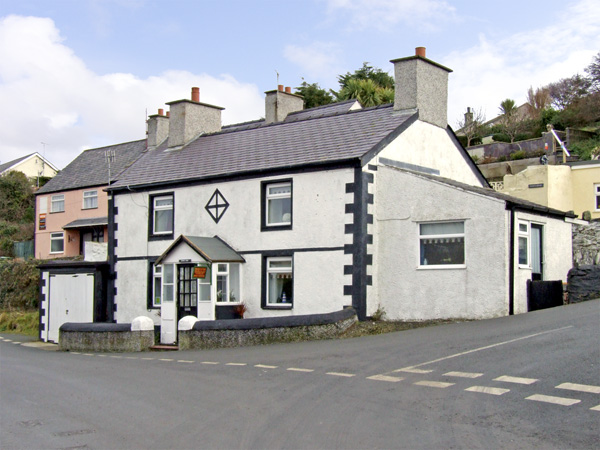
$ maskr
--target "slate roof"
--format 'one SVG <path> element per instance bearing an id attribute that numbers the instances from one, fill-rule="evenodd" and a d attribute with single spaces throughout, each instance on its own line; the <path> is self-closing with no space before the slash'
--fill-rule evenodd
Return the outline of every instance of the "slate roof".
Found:
<path id="1" fill-rule="evenodd" d="M 225 128 L 220 132 L 200 136 L 180 150 L 166 150 L 164 143 L 156 149 L 145 153 L 135 164 L 121 174 L 111 188 L 123 188 L 129 186 L 143 186 L 165 184 L 262 171 L 357 160 L 416 115 L 416 111 L 394 111 L 392 104 L 348 112 L 348 104 L 342 112 L 330 108 L 331 114 L 299 120 L 254 126 L 247 128 Z"/>
<path id="2" fill-rule="evenodd" d="M 89 227 L 97 226 L 108 225 L 108 216 L 103 217 L 89 218 L 83 219 L 79 219 L 71 222 L 63 226 L 63 229 L 69 229 Z"/>
<path id="3" fill-rule="evenodd" d="M 132 164 L 146 149 L 146 139 L 98 148 L 85 150 L 45 185 L 35 193 L 37 194 L 49 193 L 94 186 L 108 185 L 108 166 L 105 159 L 105 151 L 110 150 L 115 150 L 115 160 L 111 165 L 111 178 L 115 179 L 117 175 Z"/>
<path id="4" fill-rule="evenodd" d="M 5 170 L 22 161 L 34 154 L 35 153 L 32 153 L 16 159 L 2 164 L 0 164 L 0 173 L 4 172 Z"/>
<path id="5" fill-rule="evenodd" d="M 155 265 L 159 265 L 168 255 L 168 254 L 182 242 L 186 243 L 192 249 L 207 261 L 212 263 L 217 262 L 237 262 L 242 263 L 246 260 L 234 250 L 230 246 L 217 236 L 211 238 L 207 237 L 188 236 L 180 235 L 165 251 L 155 262 Z"/>

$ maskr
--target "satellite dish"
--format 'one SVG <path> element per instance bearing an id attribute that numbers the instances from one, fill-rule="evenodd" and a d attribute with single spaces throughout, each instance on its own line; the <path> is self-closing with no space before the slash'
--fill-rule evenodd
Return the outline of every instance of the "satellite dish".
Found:
<path id="1" fill-rule="evenodd" d="M 539 160 L 541 165 L 547 165 L 548 163 L 548 157 L 546 155 L 542 155 Z"/>

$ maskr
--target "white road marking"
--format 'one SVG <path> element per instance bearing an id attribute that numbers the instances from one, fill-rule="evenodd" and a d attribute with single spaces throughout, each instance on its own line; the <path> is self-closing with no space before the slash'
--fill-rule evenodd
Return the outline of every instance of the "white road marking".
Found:
<path id="1" fill-rule="evenodd" d="M 82 353 L 82 355 L 87 356 L 95 356 L 94 354 L 88 353 Z"/>
<path id="2" fill-rule="evenodd" d="M 12 340 L 10 339 L 4 339 L 5 342 L 12 342 Z"/>
<path id="3" fill-rule="evenodd" d="M 549 396 L 538 394 L 527 397 L 526 396 L 526 400 L 530 400 L 542 402 L 555 404 L 563 406 L 570 406 L 581 402 L 581 400 L 568 398 Z"/>
<path id="4" fill-rule="evenodd" d="M 572 390 L 575 391 L 591 393 L 600 394 L 600 386 L 586 385 L 570 383 L 563 383 L 555 387 L 558 389 Z"/>
<path id="5" fill-rule="evenodd" d="M 356 375 L 354 374 L 345 373 L 333 372 L 328 372 L 325 374 L 329 375 L 343 377 L 353 377 Z"/>
<path id="6" fill-rule="evenodd" d="M 121 356 L 113 355 L 109 356 L 112 358 L 119 359 L 123 359 L 123 357 Z"/>
<path id="7" fill-rule="evenodd" d="M 146 357 L 142 358 L 139 359 L 143 360 L 153 360 L 156 358 L 149 357 Z"/>
<path id="8" fill-rule="evenodd" d="M 162 358 L 163 359 L 159 359 L 159 361 L 171 362 L 175 360 L 174 359 Z"/>
<path id="9" fill-rule="evenodd" d="M 297 368 L 291 367 L 293 368 L 287 368 L 286 370 L 290 371 L 303 372 L 314 372 L 314 369 Z"/>
<path id="10" fill-rule="evenodd" d="M 177 360 L 178 363 L 194 363 L 194 361 L 186 360 Z"/>
<path id="11" fill-rule="evenodd" d="M 417 366 L 410 366 L 412 367 L 407 367 L 395 370 L 392 372 L 403 372 L 419 374 L 427 374 L 433 372 L 433 370 L 431 370 L 419 369 L 413 368 Z"/>
<path id="12" fill-rule="evenodd" d="M 72 354 L 78 355 L 81 353 L 77 352 L 69 352 Z"/>
<path id="13" fill-rule="evenodd" d="M 227 366 L 245 366 L 248 364 L 246 363 L 226 363 Z"/>
<path id="14" fill-rule="evenodd" d="M 600 411 L 600 405 L 596 406 L 589 409 L 595 411 Z"/>
<path id="15" fill-rule="evenodd" d="M 572 326 L 573 325 L 559 328 L 545 331 L 501 342 L 473 349 L 458 353 L 433 360 L 408 367 L 403 369 L 399 369 L 393 372 L 402 371 L 408 371 L 405 369 L 413 369 L 419 367 L 454 358 L 466 355 L 472 353 L 493 348 L 522 340 L 531 338 L 550 333 L 567 329 L 574 327 Z"/>
<path id="16" fill-rule="evenodd" d="M 379 381 L 394 382 L 398 382 L 404 380 L 404 378 L 402 377 L 398 377 L 383 375 L 375 375 L 373 376 L 367 377 L 367 379 Z"/>
<path id="17" fill-rule="evenodd" d="M 455 384 L 455 383 L 440 382 L 434 381 L 433 381 L 424 380 L 413 383 L 413 384 L 421 386 L 433 387 L 438 388 L 446 388 Z"/>
<path id="18" fill-rule="evenodd" d="M 13 341 L 12 344 L 14 345 L 18 345 L 22 343 L 18 341 L 17 341 Z"/>
<path id="19" fill-rule="evenodd" d="M 135 360 L 140 359 L 137 357 L 133 357 L 129 356 L 131 357 L 124 357 L 124 359 Z"/>
<path id="20" fill-rule="evenodd" d="M 257 364 L 253 366 L 257 368 L 274 369 L 278 368 L 278 366 L 266 365 L 261 364 Z"/>
<path id="21" fill-rule="evenodd" d="M 517 377 L 516 377 L 504 375 L 494 379 L 494 381 L 500 381 L 510 383 L 529 385 L 539 381 L 538 379 L 529 378 Z"/>
<path id="22" fill-rule="evenodd" d="M 107 355 L 105 354 L 99 354 L 96 356 L 101 357 L 107 357 Z"/>
<path id="23" fill-rule="evenodd" d="M 202 362 L 201 363 L 201 364 L 212 365 L 217 365 L 221 363 L 218 362 L 204 361 Z"/>
<path id="24" fill-rule="evenodd" d="M 483 393 L 493 395 L 498 395 L 496 396 L 502 395 L 510 391 L 509 389 L 496 388 L 492 387 L 482 386 L 472 386 L 470 387 L 465 389 L 466 391 Z"/>
<path id="25" fill-rule="evenodd" d="M 442 375 L 447 376 L 449 376 L 465 378 L 470 378 L 472 379 L 480 377 L 484 374 L 483 373 L 479 373 L 461 372 L 451 371 L 453 372 L 448 372 Z"/>

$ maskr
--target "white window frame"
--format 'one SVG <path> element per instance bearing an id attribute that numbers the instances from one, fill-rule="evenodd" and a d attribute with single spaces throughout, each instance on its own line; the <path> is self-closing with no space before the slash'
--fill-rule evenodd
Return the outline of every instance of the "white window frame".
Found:
<path id="1" fill-rule="evenodd" d="M 50 233 L 50 254 L 59 254 L 64 253 L 65 244 L 64 243 L 64 232 L 52 232 L 54 233 Z M 62 250 L 58 251 L 53 251 L 52 249 L 53 243 L 59 241 L 62 243 Z"/>
<path id="2" fill-rule="evenodd" d="M 98 207 L 98 191 L 96 190 L 91 190 L 89 191 L 84 191 L 83 194 L 83 200 L 82 209 L 97 209 Z M 92 206 L 86 206 L 86 200 L 90 201 L 92 204 Z"/>
<path id="3" fill-rule="evenodd" d="M 172 219 L 171 221 L 173 225 L 171 228 L 174 228 L 174 194 L 169 194 L 167 195 L 160 195 L 154 196 L 152 200 L 153 202 L 152 232 L 153 235 L 166 235 L 173 234 L 175 230 L 156 231 L 156 217 L 157 211 L 163 211 L 170 210 L 172 215 Z M 171 199 L 171 205 L 167 205 L 157 206 L 156 204 L 158 200 Z"/>
<path id="4" fill-rule="evenodd" d="M 65 196 L 66 195 L 62 194 L 51 195 L 51 213 L 65 212 Z M 61 208 L 56 205 L 61 205 L 62 203 L 62 208 Z"/>
<path id="5" fill-rule="evenodd" d="M 240 284 L 241 270 L 238 263 L 213 263 L 213 267 L 216 266 L 214 282 L 215 282 L 215 295 L 216 303 L 220 305 L 234 305 L 242 303 L 240 298 L 231 299 L 231 294 L 234 290 L 231 284 L 231 267 L 233 264 L 237 264 L 238 268 L 238 282 L 237 291 L 238 297 L 242 297 L 240 293 L 241 288 Z M 218 280 L 220 276 L 226 279 L 226 292 L 225 296 L 221 295 L 219 299 Z"/>
<path id="6" fill-rule="evenodd" d="M 152 290 L 152 306 L 157 308 L 161 306 L 163 293 L 162 288 L 162 266 L 153 265 Z M 160 284 L 159 289 L 158 296 L 156 290 L 156 280 L 160 280 Z M 157 297 L 159 298 L 157 302 Z"/>
<path id="7" fill-rule="evenodd" d="M 595 202 L 595 211 L 600 211 L 600 183 L 596 184 L 594 184 L 594 190 L 595 194 L 594 198 Z"/>
<path id="8" fill-rule="evenodd" d="M 176 269 L 174 264 L 163 264 L 162 275 L 162 290 L 161 303 L 173 303 L 175 300 L 175 289 L 177 275 L 176 273 Z"/>
<path id="9" fill-rule="evenodd" d="M 530 222 L 521 220 L 517 220 L 517 262 L 519 268 L 530 268 L 530 261 L 531 257 L 530 252 Z M 525 264 L 521 263 L 520 244 L 521 240 L 525 240 L 526 258 L 527 260 Z M 522 231 L 522 226 L 526 228 Z"/>
<path id="10" fill-rule="evenodd" d="M 290 180 L 285 182 L 275 182 L 266 184 L 265 189 L 265 224 L 267 227 L 288 226 L 292 224 L 291 212 L 289 221 L 275 222 L 270 222 L 269 219 L 270 201 L 274 200 L 290 198 L 290 206 L 292 202 L 292 184 Z M 281 187 L 289 187 L 289 192 L 280 194 L 270 194 L 270 190 L 273 188 L 279 188 Z"/>
<path id="11" fill-rule="evenodd" d="M 433 270 L 456 269 L 463 269 L 467 267 L 466 260 L 466 220 L 462 219 L 460 220 L 439 221 L 431 222 L 421 222 L 417 223 L 418 236 L 417 251 L 417 268 L 420 270 Z M 422 257 L 421 256 L 421 241 L 429 239 L 442 239 L 445 238 L 463 238 L 463 255 L 464 263 L 460 264 L 421 264 Z M 451 224 L 450 223 L 463 223 L 463 233 L 451 233 L 431 235 L 421 235 L 421 225 Z"/>
<path id="12" fill-rule="evenodd" d="M 269 257 L 266 261 L 266 291 L 265 306 L 272 308 L 292 308 L 294 303 L 294 294 L 292 291 L 292 299 L 287 299 L 286 303 L 270 302 L 269 292 L 270 294 L 270 274 L 289 274 L 292 280 L 292 290 L 293 288 L 294 270 L 293 256 L 286 256 L 284 257 Z M 282 261 L 289 261 L 289 267 L 271 267 L 271 262 L 280 262 Z"/>

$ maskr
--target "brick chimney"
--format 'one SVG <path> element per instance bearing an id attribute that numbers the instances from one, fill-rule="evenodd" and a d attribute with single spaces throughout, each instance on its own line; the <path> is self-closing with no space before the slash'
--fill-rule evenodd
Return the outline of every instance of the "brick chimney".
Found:
<path id="1" fill-rule="evenodd" d="M 279 85 L 277 90 L 269 91 L 265 92 L 265 119 L 266 123 L 282 122 L 290 113 L 303 110 L 304 101 L 302 96 L 291 93 L 291 88 L 286 86 L 284 91 L 284 85 Z"/>
<path id="2" fill-rule="evenodd" d="M 184 99 L 166 103 L 170 106 L 169 117 L 168 148 L 179 147 L 185 145 L 202 133 L 211 133 L 221 131 L 221 112 L 224 108 L 199 102 L 200 95 L 199 88 L 195 87 L 192 90 L 192 100 Z"/>
<path id="3" fill-rule="evenodd" d="M 169 129 L 169 121 L 168 117 L 164 115 L 164 110 L 159 108 L 158 114 L 149 116 L 147 123 L 147 136 L 148 150 L 152 150 L 162 143 L 168 137 Z"/>
<path id="4" fill-rule="evenodd" d="M 395 80 L 395 89 L 394 110 L 406 110 L 417 109 L 419 113 L 419 119 L 443 128 L 447 128 L 448 75 L 452 70 L 426 58 L 426 51 L 424 47 L 417 47 L 414 56 L 397 59 L 390 61 L 394 64 Z"/>

